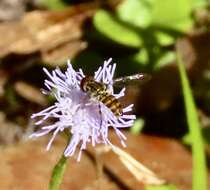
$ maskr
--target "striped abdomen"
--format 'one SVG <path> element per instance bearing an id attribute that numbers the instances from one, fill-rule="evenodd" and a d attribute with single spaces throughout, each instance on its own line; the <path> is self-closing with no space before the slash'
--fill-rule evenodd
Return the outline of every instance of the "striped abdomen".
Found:
<path id="1" fill-rule="evenodd" d="M 100 102 L 101 102 L 111 110 L 116 116 L 120 116 L 122 112 L 122 107 L 120 102 L 112 95 L 111 95 L 106 92 L 105 91 L 102 95 L 102 93 L 97 97 Z"/>

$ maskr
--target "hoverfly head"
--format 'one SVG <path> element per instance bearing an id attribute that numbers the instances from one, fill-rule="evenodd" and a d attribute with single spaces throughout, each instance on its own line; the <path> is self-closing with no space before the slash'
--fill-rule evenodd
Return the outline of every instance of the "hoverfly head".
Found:
<path id="1" fill-rule="evenodd" d="M 94 78 L 91 76 L 86 76 L 81 80 L 80 85 L 80 87 L 83 92 L 88 92 L 89 88 L 89 85 L 94 82 Z"/>

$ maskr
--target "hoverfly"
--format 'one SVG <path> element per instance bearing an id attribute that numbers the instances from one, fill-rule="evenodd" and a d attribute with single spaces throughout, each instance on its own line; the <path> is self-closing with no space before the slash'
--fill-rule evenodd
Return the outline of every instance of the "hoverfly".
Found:
<path id="1" fill-rule="evenodd" d="M 106 107 L 110 109 L 115 116 L 118 117 L 122 114 L 122 106 L 119 100 L 108 91 L 107 84 L 105 84 L 101 82 L 95 81 L 93 77 L 91 76 L 86 76 L 81 80 L 80 85 L 81 90 L 85 92 L 100 102 L 102 102 Z M 114 79 L 113 84 L 115 86 L 120 86 L 125 85 L 131 83 L 138 83 L 150 79 L 150 75 L 141 73 Z"/>

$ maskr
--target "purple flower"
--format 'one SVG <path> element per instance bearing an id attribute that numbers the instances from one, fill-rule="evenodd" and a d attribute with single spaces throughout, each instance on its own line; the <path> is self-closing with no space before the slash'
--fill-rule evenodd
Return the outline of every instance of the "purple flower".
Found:
<path id="1" fill-rule="evenodd" d="M 73 156 L 78 145 L 79 147 L 78 162 L 80 159 L 82 150 L 86 149 L 87 143 L 92 143 L 92 147 L 99 143 L 108 144 L 112 146 L 112 144 L 109 140 L 108 133 L 109 128 L 113 128 L 120 140 L 122 145 L 126 147 L 125 142 L 126 138 L 119 128 L 124 128 L 132 126 L 136 115 L 125 114 L 132 110 L 133 105 L 130 105 L 122 109 L 122 114 L 119 116 L 115 116 L 111 110 L 101 102 L 100 102 L 81 90 L 80 83 L 85 76 L 82 70 L 76 71 L 73 68 L 69 60 L 68 62 L 68 67 L 66 72 L 64 73 L 57 67 L 51 74 L 44 67 L 44 71 L 48 76 L 50 80 L 45 80 L 45 85 L 49 94 L 50 93 L 56 98 L 56 102 L 51 106 L 38 113 L 34 114 L 30 117 L 34 118 L 38 117 L 40 119 L 34 124 L 42 126 L 40 130 L 34 133 L 29 137 L 37 137 L 45 135 L 51 132 L 53 132 L 52 136 L 47 146 L 47 150 L 49 150 L 53 141 L 58 133 L 68 129 L 72 136 L 68 145 L 64 152 L 64 156 Z M 125 87 L 118 93 L 114 95 L 113 82 L 113 78 L 116 66 L 116 64 L 110 65 L 111 59 L 104 61 L 104 64 L 94 73 L 94 80 L 106 84 L 109 92 L 117 99 L 124 96 Z M 52 124 L 46 125 L 48 119 L 52 119 L 57 120 Z"/>

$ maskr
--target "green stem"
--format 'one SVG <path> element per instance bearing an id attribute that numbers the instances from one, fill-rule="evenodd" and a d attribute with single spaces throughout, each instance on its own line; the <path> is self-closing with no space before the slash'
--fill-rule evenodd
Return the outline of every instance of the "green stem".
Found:
<path id="1" fill-rule="evenodd" d="M 193 171 L 193 177 L 192 182 L 193 180 L 192 189 L 195 190 L 207 190 L 207 171 L 205 153 L 204 148 L 204 144 L 202 136 L 200 124 L 196 110 L 196 108 L 194 100 L 192 93 L 187 76 L 182 59 L 180 54 L 177 49 L 177 61 L 180 74 L 183 92 L 185 105 L 187 119 L 190 135 L 192 142 L 191 146 L 192 146 Z"/>
<path id="2" fill-rule="evenodd" d="M 63 176 L 67 163 L 67 159 L 64 155 L 64 153 L 58 162 L 55 166 L 52 173 L 49 185 L 48 190 L 58 190 L 63 178 Z"/>
<path id="3" fill-rule="evenodd" d="M 69 159 L 63 155 L 65 154 L 63 153 L 60 159 L 54 167 L 49 184 L 48 190 L 59 190 L 60 185 L 62 182 L 64 173 L 66 168 L 67 163 L 67 159 Z M 71 134 L 68 131 L 64 130 L 64 134 L 66 135 L 67 143 L 66 147 L 68 146 L 68 142 L 69 142 L 71 138 Z"/>

